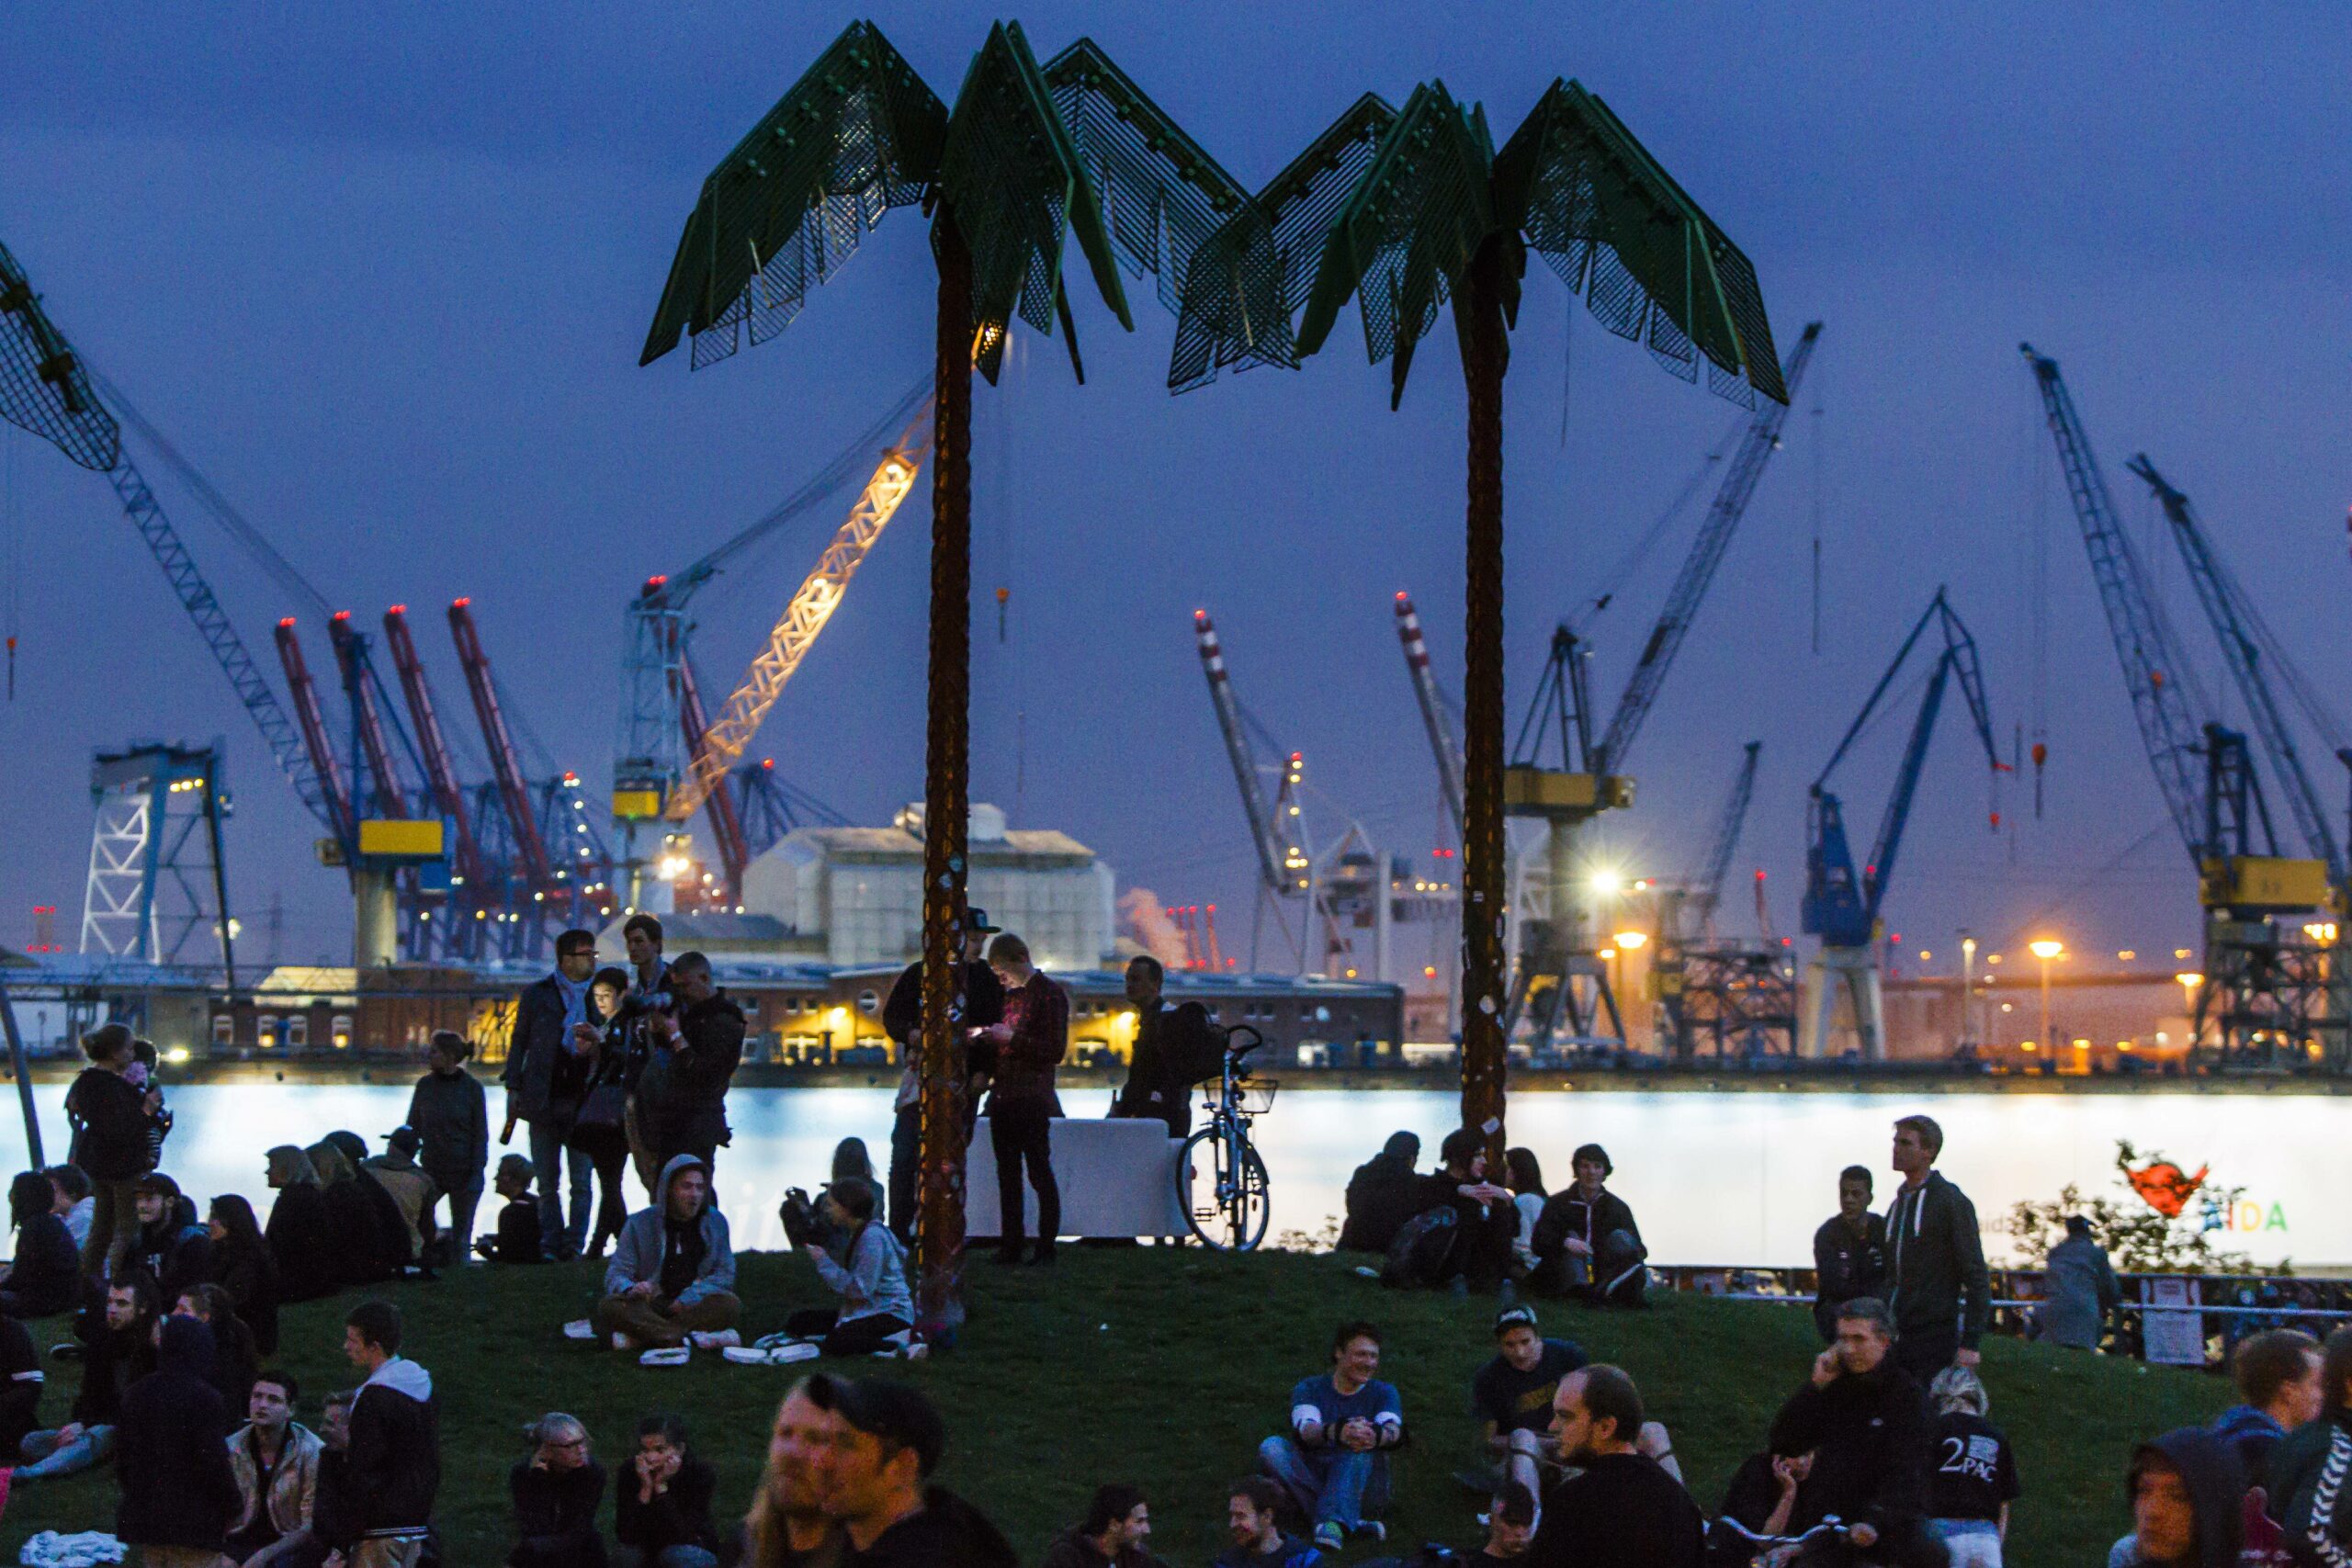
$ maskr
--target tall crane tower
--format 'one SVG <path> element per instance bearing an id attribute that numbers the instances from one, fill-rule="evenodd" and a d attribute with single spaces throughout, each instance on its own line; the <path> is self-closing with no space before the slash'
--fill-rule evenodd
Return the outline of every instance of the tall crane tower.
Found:
<path id="1" fill-rule="evenodd" d="M 1256 969 L 1262 919 L 1270 907 L 1279 931 L 1302 973 L 1308 964 L 1308 929 L 1305 923 L 1294 938 L 1285 913 L 1286 901 L 1296 897 L 1313 897 L 1313 861 L 1303 840 L 1298 793 L 1304 772 L 1303 754 L 1293 750 L 1283 760 L 1276 792 L 1269 796 L 1238 700 L 1233 690 L 1218 636 L 1205 610 L 1197 610 L 1193 616 L 1196 643 L 1218 723 L 1241 799 L 1260 869 L 1260 885 L 1250 939 L 1250 966 Z"/>

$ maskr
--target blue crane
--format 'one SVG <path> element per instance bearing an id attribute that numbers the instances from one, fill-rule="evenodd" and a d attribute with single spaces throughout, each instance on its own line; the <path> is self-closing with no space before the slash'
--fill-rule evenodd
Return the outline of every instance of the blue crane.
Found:
<path id="1" fill-rule="evenodd" d="M 1812 1005 L 1805 1010 L 1802 1055 L 1819 1056 L 1826 1043 L 1838 980 L 1849 992 L 1863 1058 L 1878 1060 L 1884 1051 L 1883 1017 L 1876 945 L 1880 910 L 1890 882 L 1946 689 L 1956 675 L 1987 761 L 1996 773 L 2007 770 L 1997 756 L 1975 643 L 1939 587 L 1809 790 L 1805 887 L 1801 905 L 1803 931 L 1822 940 L 1807 976 Z M 1845 829 L 1841 798 L 1828 785 L 1932 626 L 1941 632 L 1942 649 L 1934 659 L 1869 858 L 1857 869 Z"/>

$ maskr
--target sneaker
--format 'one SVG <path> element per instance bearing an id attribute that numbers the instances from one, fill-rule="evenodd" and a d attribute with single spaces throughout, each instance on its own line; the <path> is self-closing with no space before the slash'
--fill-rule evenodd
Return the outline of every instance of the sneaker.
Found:
<path id="1" fill-rule="evenodd" d="M 1337 1521 L 1327 1521 L 1317 1526 L 1313 1537 L 1315 1545 L 1321 1551 L 1335 1554 L 1342 1551 L 1344 1544 L 1344 1530 Z"/>
<path id="2" fill-rule="evenodd" d="M 743 1342 L 739 1332 L 732 1327 L 717 1331 L 694 1331 L 689 1334 L 689 1339 L 694 1348 L 706 1350 L 741 1347 Z"/>
<path id="3" fill-rule="evenodd" d="M 626 1333 L 616 1331 L 609 1336 L 612 1348 L 617 1351 L 627 1351 L 635 1348 L 635 1343 Z"/>
<path id="4" fill-rule="evenodd" d="M 820 1345 L 813 1341 L 797 1341 L 775 1348 L 766 1353 L 770 1365 L 783 1366 L 819 1359 L 822 1353 Z"/>
<path id="5" fill-rule="evenodd" d="M 67 1341 L 50 1347 L 49 1355 L 53 1359 L 62 1360 L 81 1360 L 85 1355 L 85 1348 L 79 1341 Z"/>
<path id="6" fill-rule="evenodd" d="M 1358 1537 L 1376 1542 L 1385 1542 L 1386 1536 L 1385 1523 L 1378 1520 L 1363 1520 L 1354 1526 L 1351 1533 Z"/>
<path id="7" fill-rule="evenodd" d="M 764 1348 L 731 1346 L 723 1348 L 722 1355 L 728 1362 L 739 1365 L 769 1365 L 772 1352 Z"/>
<path id="8" fill-rule="evenodd" d="M 592 1320 L 588 1319 L 571 1320 L 564 1324 L 562 1329 L 563 1336 L 569 1340 L 582 1341 L 593 1340 L 595 1337 Z"/>
<path id="9" fill-rule="evenodd" d="M 685 1346 L 649 1349 L 639 1356 L 639 1362 L 641 1366 L 656 1367 L 684 1366 L 691 1360 L 692 1349 Z"/>

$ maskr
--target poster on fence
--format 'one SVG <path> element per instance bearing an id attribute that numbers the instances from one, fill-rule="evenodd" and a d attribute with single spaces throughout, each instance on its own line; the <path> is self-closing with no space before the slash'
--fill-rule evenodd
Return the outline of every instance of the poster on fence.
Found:
<path id="1" fill-rule="evenodd" d="M 2190 1311 L 2151 1311 L 2143 1314 L 2143 1359 L 2152 1364 L 2202 1367 L 2206 1360 L 2202 1314 Z M 2145 1303 L 2153 1307 L 2177 1308 L 2201 1306 L 2200 1282 L 2193 1279 L 2160 1278 L 2144 1281 Z"/>

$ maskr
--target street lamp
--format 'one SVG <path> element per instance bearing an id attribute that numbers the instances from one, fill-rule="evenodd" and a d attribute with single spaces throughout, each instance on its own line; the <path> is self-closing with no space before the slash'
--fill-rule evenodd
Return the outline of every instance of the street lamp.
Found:
<path id="1" fill-rule="evenodd" d="M 2029 942 L 2029 950 L 2041 963 L 2041 1014 L 2040 1039 L 2046 1044 L 2050 1039 L 2050 964 L 2064 953 L 2064 944 L 2059 940 L 2044 938 Z"/>
<path id="2" fill-rule="evenodd" d="M 1961 996 L 1959 1044 L 1964 1047 L 1973 1043 L 1973 966 L 1978 945 L 1973 935 L 1963 934 L 1961 942 L 1963 958 L 1963 974 Z"/>

